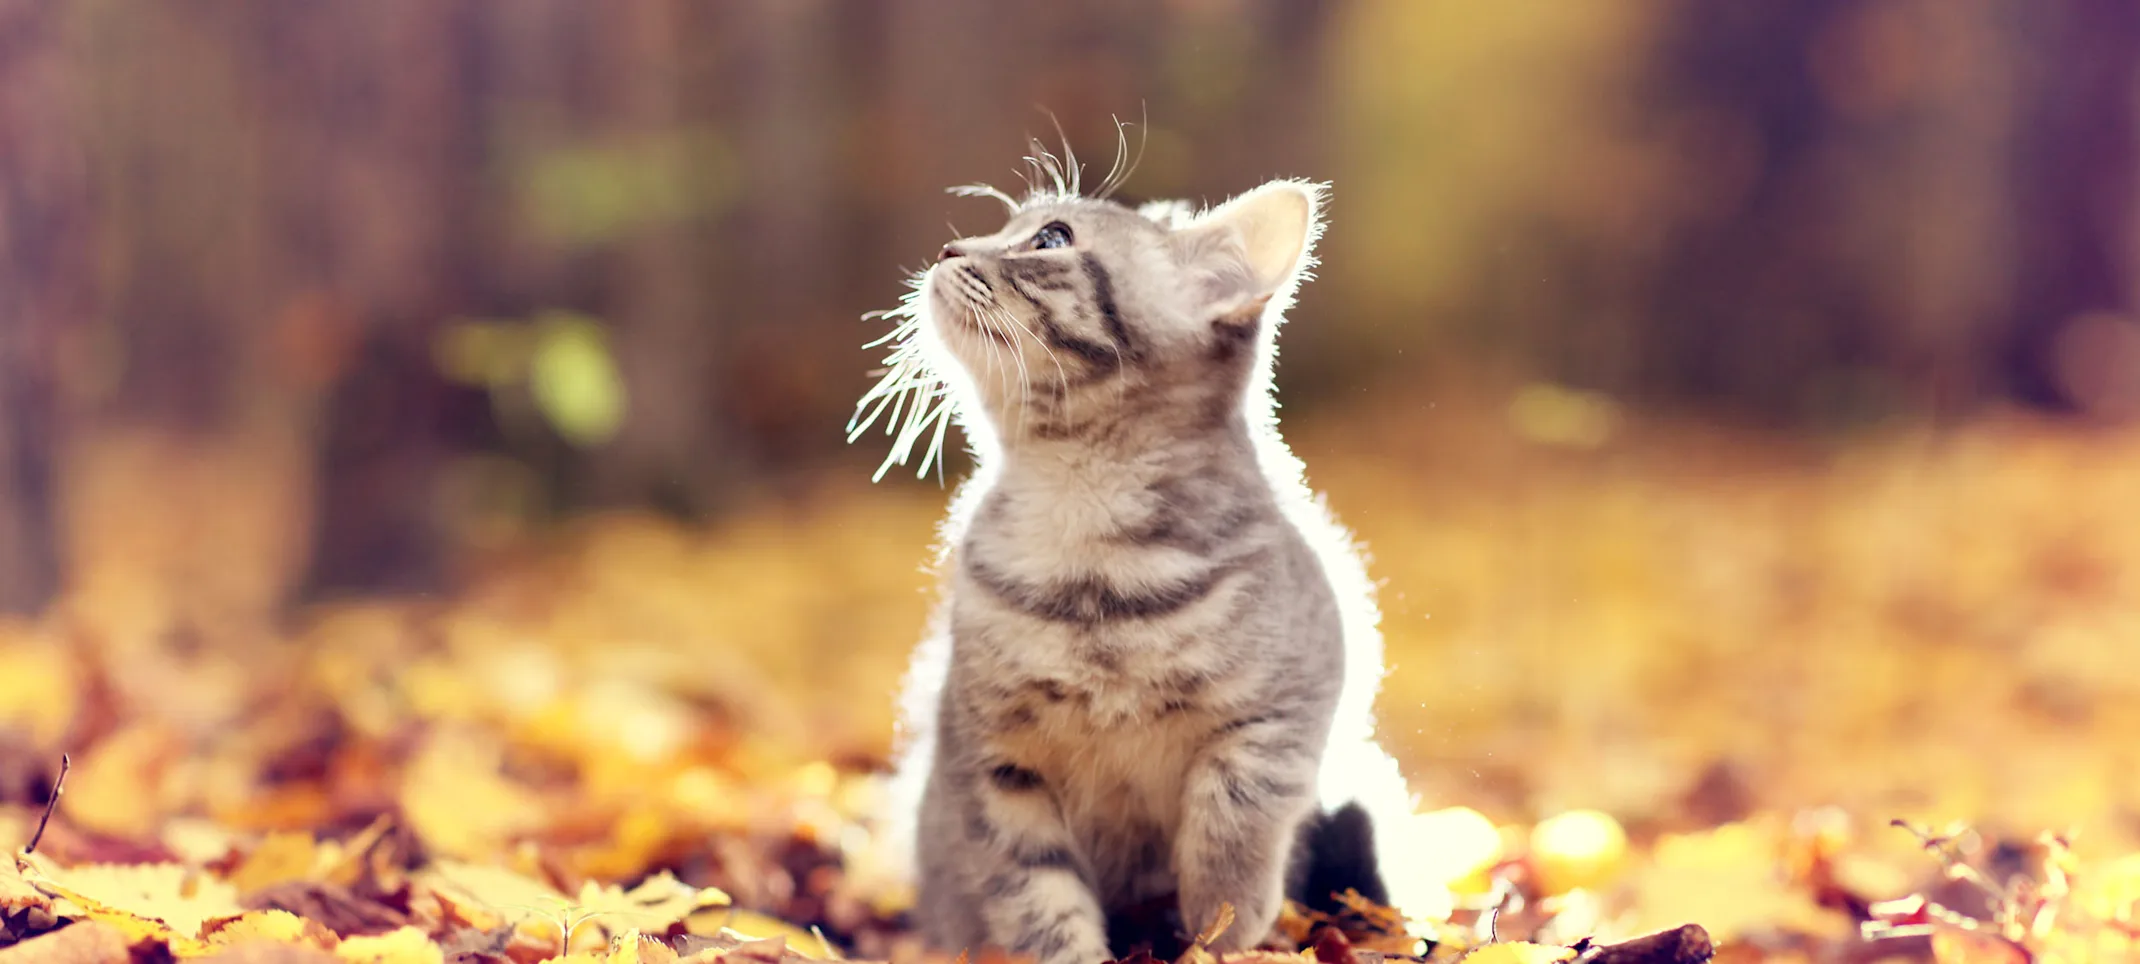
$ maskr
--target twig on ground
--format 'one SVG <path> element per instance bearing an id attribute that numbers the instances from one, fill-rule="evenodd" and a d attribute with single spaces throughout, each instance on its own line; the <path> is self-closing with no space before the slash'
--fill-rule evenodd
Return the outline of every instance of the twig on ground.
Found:
<path id="1" fill-rule="evenodd" d="M 71 768 L 71 757 L 68 753 L 62 752 L 62 765 L 32 837 L 22 851 L 26 855 L 34 853 L 39 844 L 56 809 L 64 789 L 64 782 Z"/>
<path id="2" fill-rule="evenodd" d="M 1678 928 L 1615 944 L 1590 947 L 1576 958 L 1576 964 L 1703 964 L 1714 957 L 1714 945 L 1708 933 L 1699 925 L 1687 924 Z"/>

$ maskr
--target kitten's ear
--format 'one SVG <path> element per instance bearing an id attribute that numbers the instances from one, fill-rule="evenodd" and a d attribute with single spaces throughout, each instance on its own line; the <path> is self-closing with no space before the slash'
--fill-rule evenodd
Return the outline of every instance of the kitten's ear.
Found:
<path id="1" fill-rule="evenodd" d="M 1290 179 L 1267 183 L 1225 203 L 1178 229 L 1175 234 L 1184 265 L 1205 275 L 1209 300 L 1224 311 L 1248 302 L 1269 299 L 1289 290 L 1303 271 L 1313 263 L 1311 249 L 1321 230 L 1320 212 L 1324 186 Z"/>

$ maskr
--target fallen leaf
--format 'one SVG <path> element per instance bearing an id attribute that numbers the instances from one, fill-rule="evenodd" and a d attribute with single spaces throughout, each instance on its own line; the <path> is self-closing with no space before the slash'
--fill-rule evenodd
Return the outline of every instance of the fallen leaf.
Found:
<path id="1" fill-rule="evenodd" d="M 23 878 L 40 891 L 63 900 L 72 908 L 55 908 L 61 916 L 81 916 L 112 925 L 132 937 L 167 936 L 189 939 L 198 937 L 203 924 L 212 919 L 237 916 L 244 913 L 233 888 L 219 880 L 175 864 L 99 865 L 59 868 L 43 862 L 40 854 L 17 858 L 25 867 Z"/>
<path id="2" fill-rule="evenodd" d="M 384 935 L 357 937 L 344 940 L 334 949 L 335 956 L 345 964 L 443 964 L 443 954 L 439 946 L 421 931 L 413 927 L 404 927 Z"/>
<path id="3" fill-rule="evenodd" d="M 0 861 L 0 914 L 15 913 L 29 909 L 49 906 L 50 899 L 25 880 L 15 860 Z"/>
<path id="4" fill-rule="evenodd" d="M 318 842 L 309 832 L 279 832 L 267 835 L 251 848 L 228 876 L 229 882 L 242 894 L 248 894 L 277 884 L 312 879 L 321 869 L 323 854 Z"/>
<path id="5" fill-rule="evenodd" d="M 1570 948 L 1518 942 L 1506 942 L 1486 945 L 1470 952 L 1460 959 L 1466 964 L 1559 964 L 1573 960 L 1577 953 Z"/>
<path id="6" fill-rule="evenodd" d="M 128 727 L 96 744 L 89 752 L 78 758 L 65 792 L 69 822 L 89 830 L 124 838 L 152 837 L 164 815 L 164 779 L 173 759 L 182 756 L 177 738 L 158 725 L 145 723 Z"/>
<path id="7" fill-rule="evenodd" d="M 1931 942 L 1934 957 L 1938 964 L 2031 964 L 2031 956 L 2022 948 L 1999 936 L 1947 926 L 1938 926 L 1931 935 Z"/>
<path id="8" fill-rule="evenodd" d="M 728 895 L 716 889 L 698 889 L 682 883 L 665 870 L 627 891 L 615 885 L 602 886 L 590 881 L 583 886 L 576 900 L 565 912 L 601 926 L 612 936 L 626 930 L 662 931 L 698 910 L 711 907 L 725 907 L 731 903 Z"/>
<path id="9" fill-rule="evenodd" d="M 191 959 L 190 964 L 338 964 L 338 959 L 332 954 L 309 946 L 259 942 L 250 942 L 218 949 L 205 957 Z"/>
<path id="10" fill-rule="evenodd" d="M 445 857 L 483 859 L 501 854 L 510 841 L 539 827 L 545 811 L 532 791 L 501 776 L 502 750 L 496 741 L 458 728 L 445 728 L 431 734 L 408 764 L 399 797 L 404 817 L 424 843 Z"/>
<path id="11" fill-rule="evenodd" d="M 1235 922 L 1236 912 L 1231 904 L 1222 902 L 1209 926 L 1199 933 L 1194 943 L 1201 947 L 1209 947 L 1229 930 Z"/>
<path id="12" fill-rule="evenodd" d="M 117 929 L 95 922 L 84 922 L 28 939 L 12 946 L 0 947 L 0 964 L 127 964 L 131 958 L 129 938 Z"/>
<path id="13" fill-rule="evenodd" d="M 283 910 L 248 911 L 241 916 L 210 921 L 202 927 L 200 936 L 204 946 L 195 953 L 181 956 L 206 956 L 238 945 L 250 943 L 271 943 L 302 946 L 329 952 L 339 944 L 339 938 L 319 922 L 302 918 Z"/>
<path id="14" fill-rule="evenodd" d="M 735 908 L 703 910 L 692 914 L 684 921 L 689 933 L 705 937 L 732 935 L 747 943 L 771 940 L 782 940 L 802 947 L 819 948 L 822 956 L 831 957 L 831 948 L 817 935 L 808 930 L 758 912 Z"/>
<path id="15" fill-rule="evenodd" d="M 325 881 L 292 881 L 264 888 L 246 896 L 241 902 L 250 909 L 281 910 L 317 922 L 341 937 L 384 934 L 409 924 L 407 915 L 376 900 L 360 896 L 346 887 Z"/>
<path id="16" fill-rule="evenodd" d="M 1537 824 L 1530 834 L 1530 860 L 1537 873 L 1540 890 L 1547 895 L 1561 894 L 1574 889 L 1596 887 L 1617 876 L 1623 868 L 1627 855 L 1627 838 L 1619 823 L 1610 815 L 1594 810 L 1575 810 L 1553 816 Z"/>
<path id="17" fill-rule="evenodd" d="M 78 713 L 82 689 L 73 657 L 62 647 L 33 637 L 27 632 L 0 625 L 0 666 L 7 666 L 7 672 L 0 674 L 0 731 L 15 730 L 25 735 L 33 746 L 51 746 L 60 740 Z"/>

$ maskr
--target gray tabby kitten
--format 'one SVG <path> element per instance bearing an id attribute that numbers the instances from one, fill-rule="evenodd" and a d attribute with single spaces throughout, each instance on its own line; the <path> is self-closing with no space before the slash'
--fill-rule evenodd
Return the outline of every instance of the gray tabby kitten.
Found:
<path id="1" fill-rule="evenodd" d="M 1370 706 L 1383 668 L 1370 587 L 1357 552 L 1301 481 L 1301 467 L 1278 438 L 1270 390 L 1276 326 L 1313 262 L 1324 186 L 1275 180 L 1203 214 L 1171 201 L 1135 209 L 1078 194 L 1073 167 L 1040 155 L 1055 187 L 1018 200 L 981 187 L 1011 209 L 1001 231 L 947 244 L 900 311 L 890 372 L 863 404 L 908 406 L 892 418 L 904 451 L 955 413 L 976 450 L 977 475 L 961 492 L 945 530 L 945 602 L 906 691 L 906 738 L 885 839 L 912 852 L 918 876 L 916 921 L 926 941 L 948 951 L 991 944 L 1053 964 L 1096 964 L 1141 939 L 1133 912 L 1159 901 L 1179 909 L 1160 942 L 1208 928 L 1228 904 L 1237 916 L 1213 949 L 1244 949 L 1265 940 L 1287 894 L 1317 905 L 1348 886 L 1384 900 L 1413 806 L 1397 767 L 1373 742 Z M 1400 909 L 1432 914 L 1432 894 Z"/>

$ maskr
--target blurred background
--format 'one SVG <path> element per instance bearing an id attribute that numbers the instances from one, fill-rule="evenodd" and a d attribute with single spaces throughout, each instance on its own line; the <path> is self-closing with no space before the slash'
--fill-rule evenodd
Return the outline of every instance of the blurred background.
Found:
<path id="1" fill-rule="evenodd" d="M 1277 175 L 1334 183 L 1323 269 L 1290 317 L 1279 381 L 1291 438 L 1374 558 L 1392 647 L 1388 734 L 1429 797 L 1511 818 L 1595 805 L 1637 826 L 1729 821 L 1764 807 L 1841 803 L 1876 816 L 1927 813 L 2140 834 L 2140 296 L 2140 8 L 2127 0 L 1625 0 L 1619 3 L 1224 0 L 1039 4 L 801 0 L 135 4 L 12 0 L 0 4 L 0 603 L 3 612 L 0 726 L 20 746 L 217 747 L 229 720 L 279 705 L 260 680 L 302 678 L 326 697 L 275 712 L 301 749 L 389 740 L 400 717 L 487 720 L 666 758 L 715 722 L 734 738 L 807 745 L 799 755 L 866 767 L 890 740 L 890 691 L 929 610 L 928 541 L 957 476 L 867 481 L 888 440 L 843 441 L 887 308 L 945 238 L 995 229 L 995 205 L 943 193 L 973 180 L 1013 188 L 1027 137 L 1064 133 L 1098 179 L 1124 122 L 1139 163 L 1122 196 L 1216 201 Z M 129 794 L 183 812 L 258 799 L 268 775 Z M 367 805 L 333 793 L 252 820 L 329 823 Z"/>

